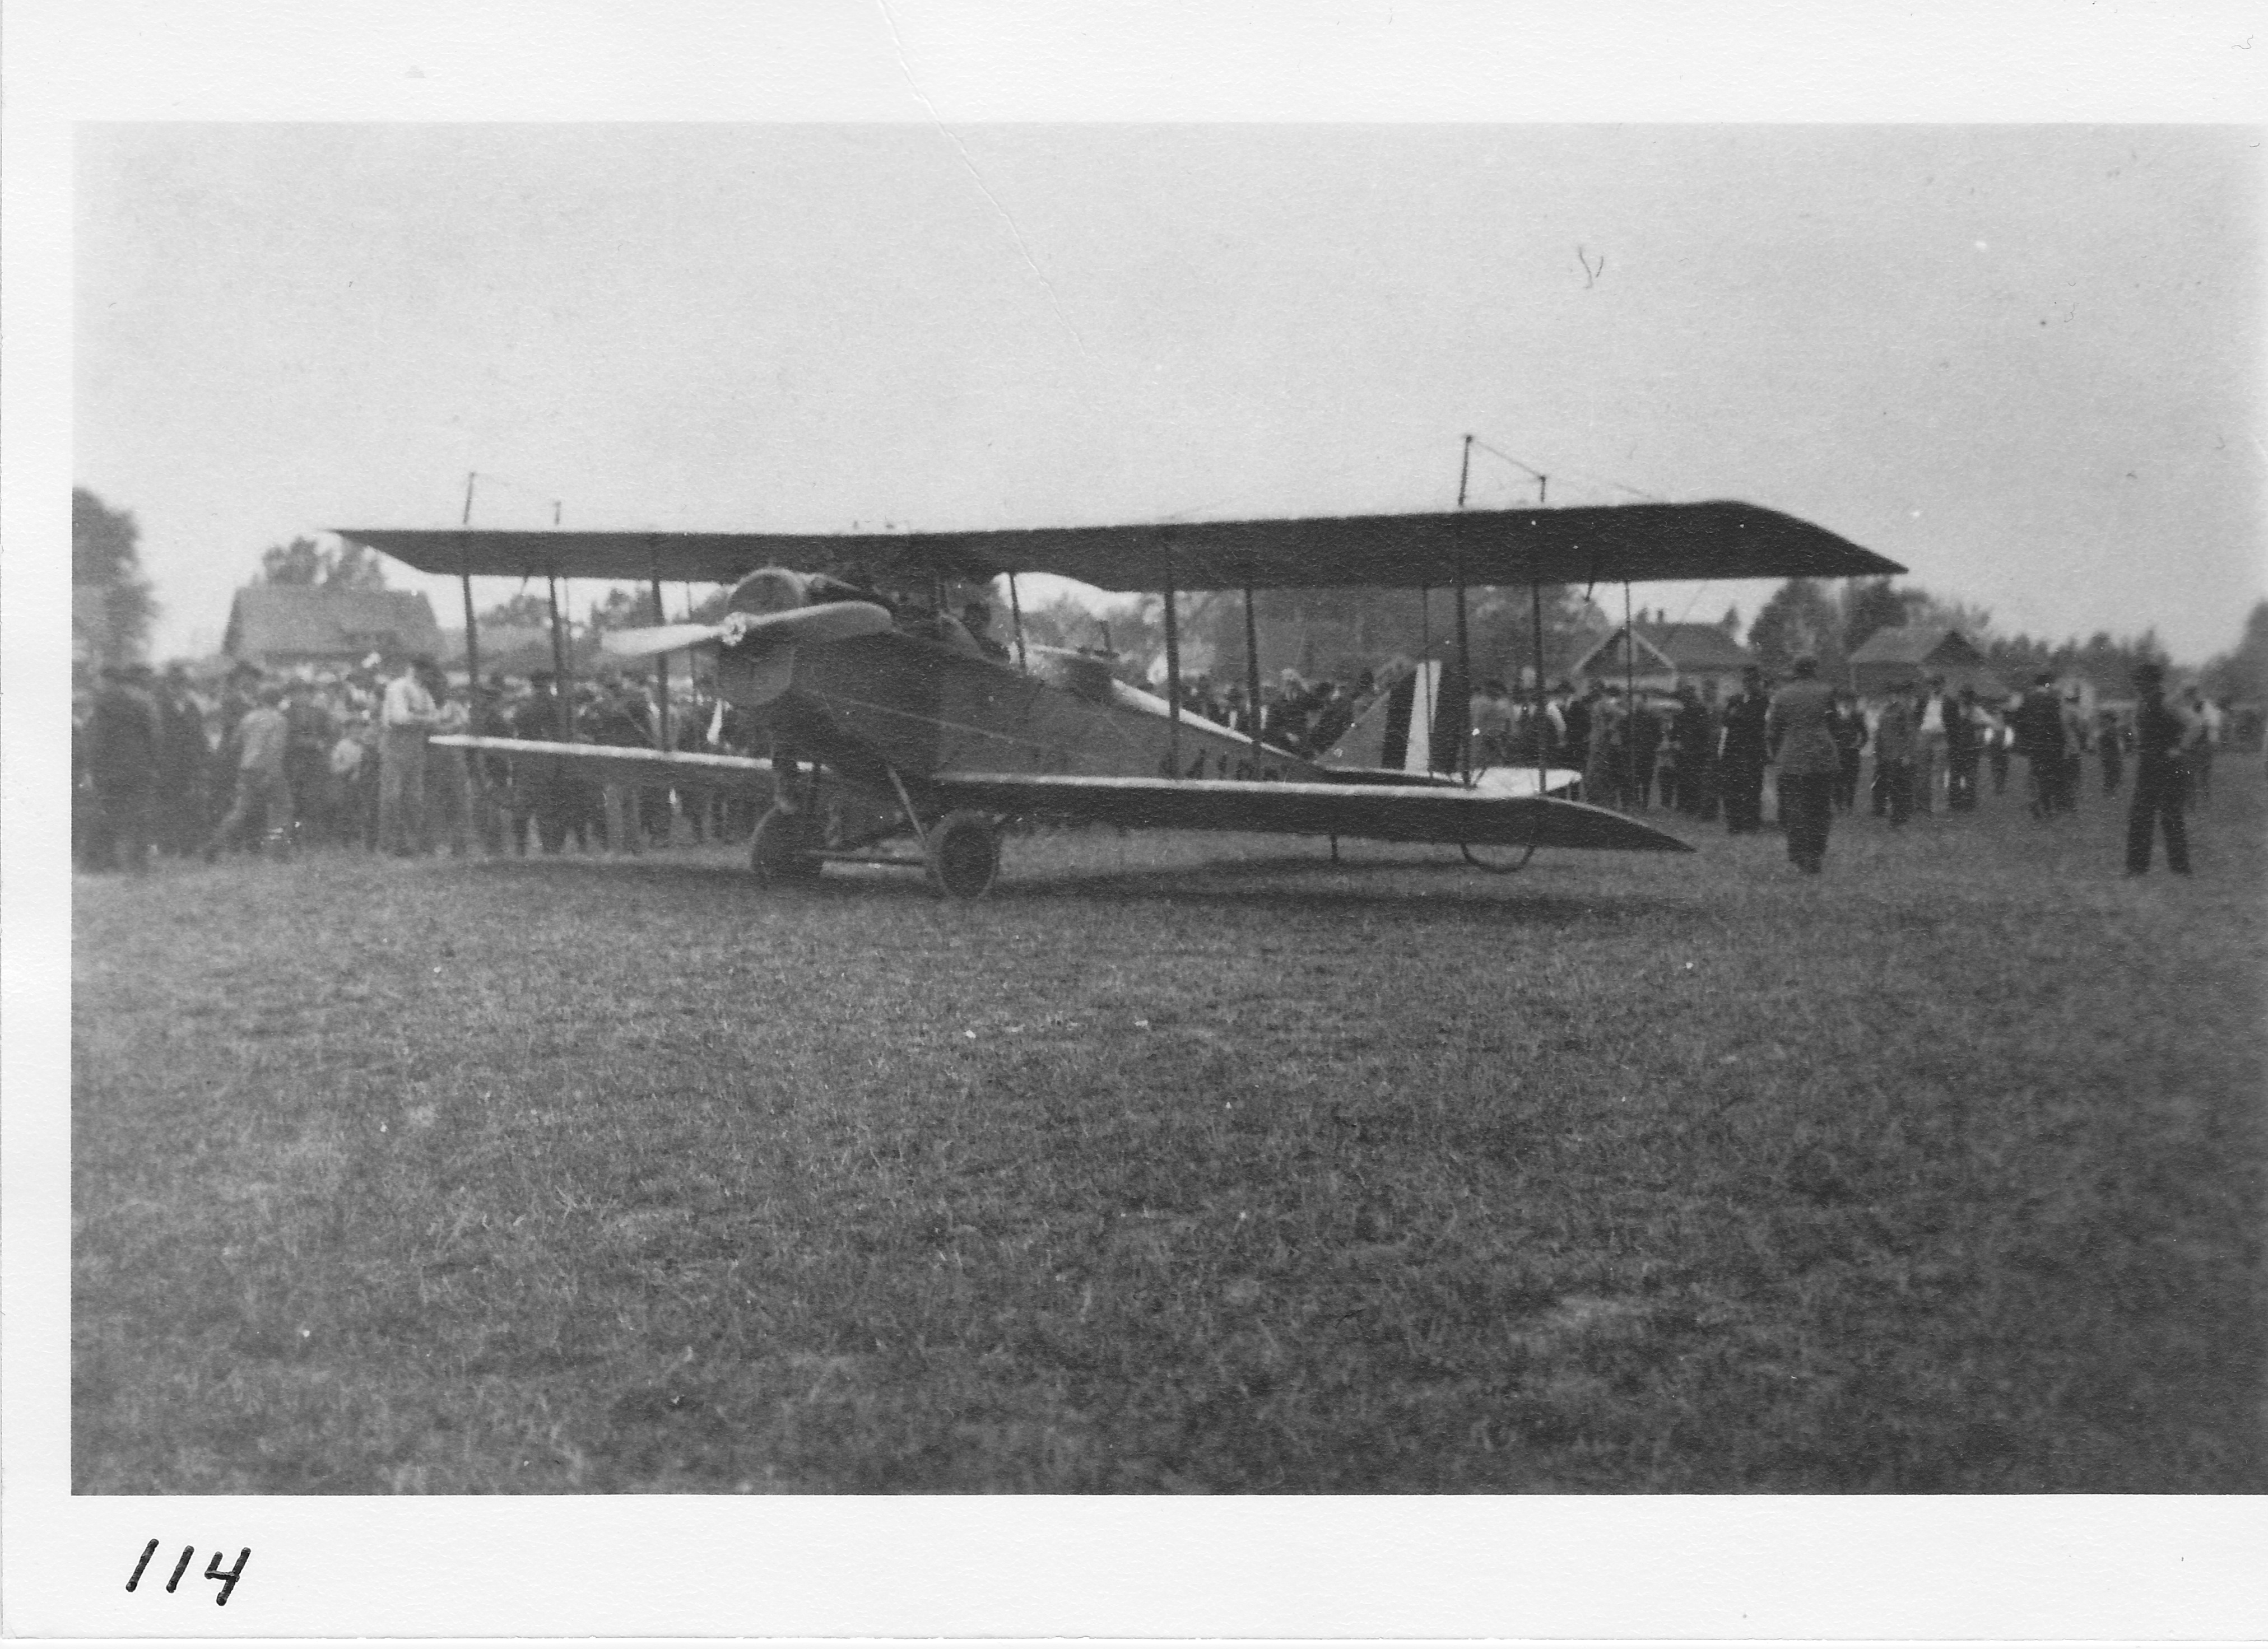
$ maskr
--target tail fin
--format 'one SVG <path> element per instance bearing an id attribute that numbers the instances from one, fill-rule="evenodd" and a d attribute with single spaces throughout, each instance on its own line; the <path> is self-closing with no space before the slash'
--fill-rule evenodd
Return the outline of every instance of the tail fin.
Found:
<path id="1" fill-rule="evenodd" d="M 1421 774 L 1452 771 L 1457 765 L 1459 735 L 1466 718 L 1458 672 L 1437 660 L 1425 660 L 1395 681 L 1323 755 L 1327 765 Z"/>

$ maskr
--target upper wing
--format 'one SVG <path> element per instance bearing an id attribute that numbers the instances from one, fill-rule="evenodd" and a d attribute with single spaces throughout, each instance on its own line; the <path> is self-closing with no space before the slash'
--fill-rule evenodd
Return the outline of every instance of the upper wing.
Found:
<path id="1" fill-rule="evenodd" d="M 597 784 L 655 786 L 687 784 L 770 796 L 771 765 L 769 760 L 719 754 L 662 751 L 641 747 L 529 740 L 470 735 L 436 735 L 427 741 L 432 746 L 511 758 L 517 772 L 571 772 Z"/>
<path id="2" fill-rule="evenodd" d="M 1343 517 L 913 534 L 742 534 L 339 529 L 340 535 L 430 573 L 729 582 L 762 565 L 817 571 L 848 565 L 975 579 L 1018 571 L 1055 573 L 1111 591 L 1346 586 L 1418 587 L 1774 578 L 1852 578 L 1902 574 L 1906 569 L 1811 523 L 1750 504 L 1725 501 Z"/>
<path id="3" fill-rule="evenodd" d="M 1338 836 L 1389 841 L 1690 852 L 1687 843 L 1611 811 L 1558 799 L 1434 787 L 947 772 L 933 776 L 928 785 L 946 804 L 1001 813 L 1043 813 L 1125 827 Z"/>

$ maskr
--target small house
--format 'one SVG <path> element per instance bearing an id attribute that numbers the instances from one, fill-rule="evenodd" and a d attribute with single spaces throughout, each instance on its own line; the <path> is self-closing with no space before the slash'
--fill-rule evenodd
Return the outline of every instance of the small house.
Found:
<path id="1" fill-rule="evenodd" d="M 2005 698 L 2008 688 L 1984 654 L 1957 629 L 1941 626 L 1910 625 L 1879 629 L 1853 652 L 1848 662 L 1850 685 L 1862 698 L 1880 698 L 1904 683 L 1921 684 L 1934 677 L 1941 678 L 1948 692 L 1971 687 L 1982 699 Z"/>
<path id="2" fill-rule="evenodd" d="M 1673 694 L 1681 687 L 1712 687 L 1720 700 L 1740 691 L 1745 670 L 1759 663 L 1756 655 L 1733 639 L 1721 626 L 1708 623 L 1638 621 L 1628 628 L 1634 642 L 1626 658 L 1624 627 L 1617 626 L 1604 638 L 1582 653 L 1568 673 L 1579 688 L 1595 681 L 1604 686 L 1618 686 L 1633 680 L 1638 691 Z"/>
<path id="3" fill-rule="evenodd" d="M 343 589 L 326 586 L 261 585 L 245 587 L 235 593 L 222 651 L 234 659 L 278 670 L 304 666 L 350 667 L 374 652 L 391 661 L 423 653 L 438 657 L 442 638 L 426 596 L 415 593 Z"/>

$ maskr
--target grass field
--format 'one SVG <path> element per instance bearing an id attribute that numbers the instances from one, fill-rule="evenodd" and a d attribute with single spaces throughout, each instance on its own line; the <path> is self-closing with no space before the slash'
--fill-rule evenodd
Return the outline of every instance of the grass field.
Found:
<path id="1" fill-rule="evenodd" d="M 1349 847 L 1350 869 L 1296 842 L 1080 834 L 1016 842 L 992 900 L 950 906 L 902 873 L 833 873 L 815 889 L 759 892 L 722 852 L 603 863 L 393 864 L 339 853 L 76 885 L 73 1482 L 87 1491 L 2268 1491 L 2263 1393 L 2264 802 L 2257 761 L 2228 762 L 2191 880 L 2120 879 L 2108 809 L 2043 829 L 2003 798 L 1967 821 L 1839 821 L 1824 878 L 1795 876 L 1779 841 L 1692 829 L 1696 858 L 1551 857 L 1502 880 L 1443 865 L 1428 850 Z"/>

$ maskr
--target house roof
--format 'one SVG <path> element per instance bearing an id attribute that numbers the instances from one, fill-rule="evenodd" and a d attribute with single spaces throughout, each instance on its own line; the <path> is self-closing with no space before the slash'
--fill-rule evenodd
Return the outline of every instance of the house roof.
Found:
<path id="1" fill-rule="evenodd" d="M 234 596 L 222 650 L 238 659 L 297 658 L 358 659 L 373 652 L 396 656 L 439 652 L 441 637 L 426 596 L 408 592 L 350 590 L 313 585 L 262 585 L 240 588 Z"/>
<path id="2" fill-rule="evenodd" d="M 1985 656 L 1955 629 L 1941 626 L 1911 625 L 1879 629 L 1851 654 L 1849 661 L 1853 666 L 1870 664 L 1917 665 L 1924 663 L 1985 665 Z"/>
<path id="3" fill-rule="evenodd" d="M 1756 655 L 1733 640 L 1719 626 L 1706 623 L 1639 622 L 1631 626 L 1642 652 L 1652 654 L 1655 663 L 1642 662 L 1640 667 L 1650 674 L 1663 666 L 1680 674 L 1741 670 L 1757 662 Z M 1580 658 L 1572 669 L 1581 671 L 1604 654 L 1619 657 L 1624 629 L 1618 626 Z"/>

